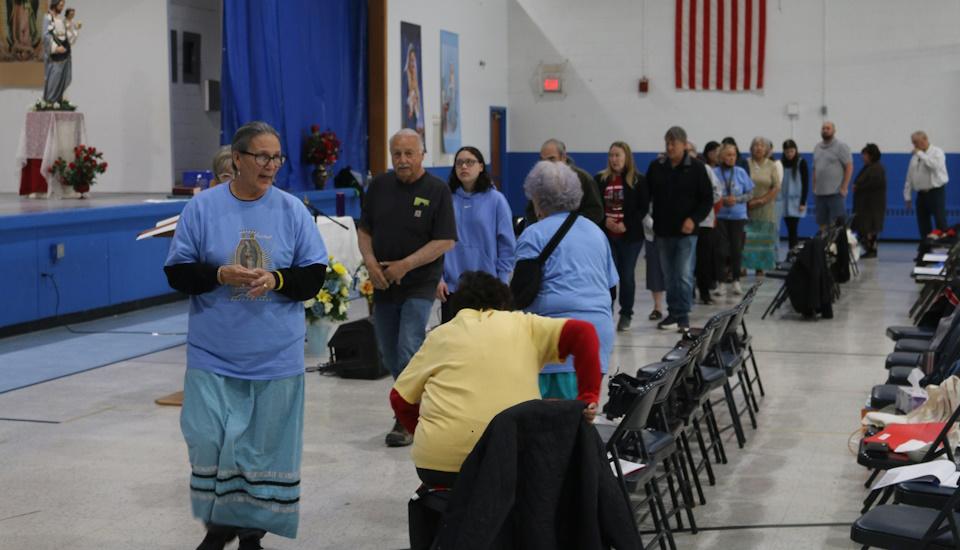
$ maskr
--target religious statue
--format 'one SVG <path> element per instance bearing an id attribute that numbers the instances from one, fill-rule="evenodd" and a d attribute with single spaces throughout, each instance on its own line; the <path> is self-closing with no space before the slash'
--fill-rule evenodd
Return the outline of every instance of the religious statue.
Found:
<path id="1" fill-rule="evenodd" d="M 71 55 L 72 47 L 78 37 L 81 23 L 74 22 L 75 10 L 68 8 L 64 14 L 64 0 L 52 0 L 49 9 L 43 20 L 44 62 L 44 86 L 42 106 L 45 110 L 72 110 L 76 108 L 64 99 L 64 94 L 71 81 L 72 75 L 72 62 Z"/>

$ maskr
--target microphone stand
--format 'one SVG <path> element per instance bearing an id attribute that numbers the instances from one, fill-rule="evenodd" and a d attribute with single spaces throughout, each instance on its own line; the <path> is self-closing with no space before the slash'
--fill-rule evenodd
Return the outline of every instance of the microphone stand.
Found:
<path id="1" fill-rule="evenodd" d="M 333 218 L 326 214 L 321 211 L 311 204 L 308 197 L 304 195 L 303 199 L 303 203 L 314 217 L 316 222 L 317 218 L 321 216 L 324 217 L 333 223 L 337 225 L 343 229 L 349 231 L 349 227 L 339 222 Z"/>

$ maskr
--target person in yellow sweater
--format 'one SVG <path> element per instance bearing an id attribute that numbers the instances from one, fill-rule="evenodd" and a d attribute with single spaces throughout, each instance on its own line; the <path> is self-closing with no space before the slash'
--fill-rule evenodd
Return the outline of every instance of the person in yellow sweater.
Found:
<path id="1" fill-rule="evenodd" d="M 601 379 L 598 336 L 591 323 L 570 319 L 548 318 L 516 311 L 508 311 L 511 299 L 509 288 L 491 274 L 473 271 L 462 274 L 454 303 L 455 318 L 433 330 L 396 381 L 390 394 L 390 401 L 398 420 L 414 437 L 411 454 L 420 479 L 429 486 L 452 487 L 462 464 L 494 416 L 513 405 L 540 398 L 538 375 L 545 364 L 555 363 L 573 354 L 578 388 L 578 400 L 588 404 L 583 413 L 590 422 L 595 417 Z"/>

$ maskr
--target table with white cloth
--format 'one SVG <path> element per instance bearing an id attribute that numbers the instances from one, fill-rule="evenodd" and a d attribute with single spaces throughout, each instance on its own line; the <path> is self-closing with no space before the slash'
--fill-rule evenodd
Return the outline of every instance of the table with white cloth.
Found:
<path id="1" fill-rule="evenodd" d="M 67 111 L 41 111 L 26 113 L 16 157 L 16 163 L 20 184 L 19 195 L 60 198 L 79 196 L 72 188 L 61 184 L 49 171 L 57 159 L 62 157 L 69 162 L 74 158 L 74 148 L 86 142 L 84 117 L 83 113 Z"/>
<path id="2" fill-rule="evenodd" d="M 316 218 L 319 231 L 324 241 L 329 256 L 342 263 L 352 275 L 363 263 L 359 248 L 357 231 L 354 219 L 348 216 L 325 217 L 321 215 Z"/>

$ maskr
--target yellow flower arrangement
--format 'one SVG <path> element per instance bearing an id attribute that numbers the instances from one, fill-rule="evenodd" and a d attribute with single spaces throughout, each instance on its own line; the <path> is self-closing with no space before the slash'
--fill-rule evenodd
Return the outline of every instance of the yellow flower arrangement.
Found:
<path id="1" fill-rule="evenodd" d="M 346 320 L 349 307 L 350 288 L 354 285 L 354 279 L 343 264 L 337 261 L 331 256 L 325 278 L 324 284 L 315 297 L 303 302 L 307 320 L 312 322 L 322 319 L 327 319 L 335 321 L 342 321 Z"/>

